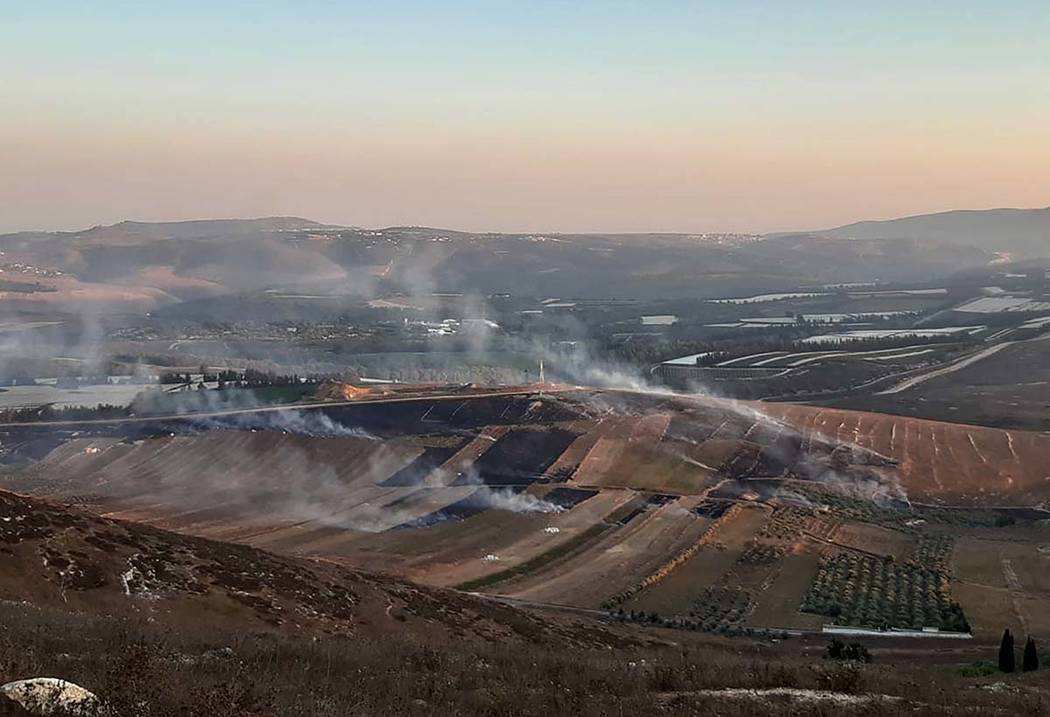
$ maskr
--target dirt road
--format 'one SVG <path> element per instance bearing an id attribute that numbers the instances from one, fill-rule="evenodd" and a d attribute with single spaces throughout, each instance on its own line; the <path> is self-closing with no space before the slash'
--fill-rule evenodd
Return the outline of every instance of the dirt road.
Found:
<path id="1" fill-rule="evenodd" d="M 1012 345 L 1017 342 L 1003 342 L 989 347 L 946 366 L 910 378 L 885 390 L 876 393 L 873 395 L 890 395 L 900 393 L 935 378 L 953 373 L 987 358 Z"/>
<path id="2" fill-rule="evenodd" d="M 561 386 L 539 388 L 526 386 L 505 390 L 474 393 L 429 394 L 364 398 L 347 401 L 331 401 L 219 410 L 203 412 L 129 417 L 122 418 L 0 423 L 0 428 L 98 425 L 127 424 L 201 419 L 223 417 L 238 415 L 344 407 L 365 404 L 386 404 L 419 401 L 465 400 L 482 398 L 505 397 L 538 393 L 555 393 L 575 390 L 577 387 Z"/>

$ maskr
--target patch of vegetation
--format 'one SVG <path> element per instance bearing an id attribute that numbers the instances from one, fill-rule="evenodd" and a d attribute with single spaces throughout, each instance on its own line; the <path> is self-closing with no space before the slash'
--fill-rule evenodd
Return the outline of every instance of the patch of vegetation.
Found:
<path id="1" fill-rule="evenodd" d="M 775 509 L 770 518 L 762 527 L 759 533 L 759 537 L 772 539 L 787 542 L 792 542 L 799 538 L 814 518 L 814 510 L 793 506 L 780 506 Z"/>
<path id="2" fill-rule="evenodd" d="M 727 637 L 744 637 L 757 639 L 786 640 L 791 636 L 784 630 L 736 625 L 726 623 L 708 624 L 697 618 L 685 616 L 662 616 L 655 612 L 637 611 L 620 608 L 609 614 L 613 619 L 620 622 L 674 629 L 715 633 Z"/>
<path id="3" fill-rule="evenodd" d="M 833 639 L 826 649 L 825 655 L 827 659 L 851 662 L 857 662 L 868 663 L 872 662 L 872 657 L 869 651 L 861 644 L 856 642 L 847 644 L 837 639 Z"/>
<path id="4" fill-rule="evenodd" d="M 750 592 L 739 588 L 724 586 L 713 586 L 706 589 L 697 599 L 690 615 L 700 621 L 701 629 L 707 632 L 725 632 L 728 628 L 741 625 L 753 606 L 753 601 Z"/>
<path id="5" fill-rule="evenodd" d="M 47 405 L 0 410 L 0 423 L 32 423 L 39 422 L 123 419 L 129 417 L 131 413 L 129 407 L 106 404 L 100 404 L 94 407 L 78 406 L 67 406 L 57 407 L 48 403 Z"/>
<path id="6" fill-rule="evenodd" d="M 891 559 L 851 553 L 840 553 L 823 559 L 816 577 L 801 604 L 801 611 L 830 617 L 837 624 L 883 629 L 901 628 L 918 630 L 928 626 L 944 630 L 970 632 L 970 627 L 960 606 L 949 599 L 947 576 L 942 571 L 897 562 Z"/>
<path id="7" fill-rule="evenodd" d="M 753 542 L 747 548 L 738 559 L 738 563 L 745 565 L 772 565 L 777 563 L 787 554 L 787 547 L 783 545 L 772 545 L 763 543 Z"/>
<path id="8" fill-rule="evenodd" d="M 941 572 L 948 573 L 955 540 L 950 535 L 924 533 L 919 538 L 918 544 L 908 561 L 920 567 L 925 567 Z"/>
<path id="9" fill-rule="evenodd" d="M 39 283 L 33 283 L 17 282 L 0 278 L 0 292 L 21 293 L 55 292 L 58 290 L 53 287 L 43 285 Z"/>
<path id="10" fill-rule="evenodd" d="M 856 498 L 833 491 L 811 481 L 795 481 L 790 485 L 793 491 L 814 502 L 828 506 L 838 518 L 873 524 L 918 536 L 924 534 L 923 523 L 955 527 L 1007 527 L 1026 517 L 1022 511 L 1010 511 L 988 508 L 943 508 L 935 506 L 916 506 L 902 501 L 879 504 L 873 501 Z"/>
<path id="11" fill-rule="evenodd" d="M 959 670 L 959 674 L 963 677 L 971 678 L 980 677 L 985 677 L 998 673 L 998 668 L 995 663 L 987 661 L 977 661 L 967 665 L 962 666 Z"/>

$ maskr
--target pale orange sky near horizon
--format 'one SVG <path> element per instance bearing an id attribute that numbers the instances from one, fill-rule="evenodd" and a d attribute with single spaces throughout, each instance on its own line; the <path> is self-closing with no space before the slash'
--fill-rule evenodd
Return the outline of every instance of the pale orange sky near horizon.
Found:
<path id="1" fill-rule="evenodd" d="M 851 10 L 830 3 L 790 12 L 771 2 L 748 2 L 729 10 L 715 3 L 671 3 L 657 12 L 633 3 L 537 3 L 533 9 L 460 1 L 439 14 L 409 2 L 376 8 L 306 3 L 294 17 L 278 3 L 251 3 L 251 13 L 217 10 L 191 2 L 161 17 L 126 3 L 102 3 L 98 15 L 76 17 L 76 5 L 57 3 L 17 12 L 0 30 L 0 231 L 73 229 L 118 221 L 290 215 L 360 226 L 421 225 L 492 231 L 770 231 L 824 228 L 854 221 L 964 208 L 1050 206 L 1050 60 L 1042 40 L 1050 29 L 1050 12 L 1035 2 L 997 12 L 991 3 L 967 2 L 944 17 L 898 2 L 879 9 Z"/>

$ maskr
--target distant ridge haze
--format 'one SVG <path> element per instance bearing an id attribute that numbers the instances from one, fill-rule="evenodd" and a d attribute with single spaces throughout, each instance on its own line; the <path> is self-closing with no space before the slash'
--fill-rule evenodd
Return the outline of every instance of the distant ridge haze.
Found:
<path id="1" fill-rule="evenodd" d="M 1037 258 L 1050 257 L 1050 207 L 1029 209 L 1003 208 L 980 210 L 957 210 L 878 221 L 863 221 L 817 232 L 826 236 L 845 239 L 913 239 L 923 241 L 936 241 L 976 247 L 988 251 L 1009 253 L 1016 258 Z"/>
<path id="2" fill-rule="evenodd" d="M 863 220 L 832 228 L 812 231 L 772 232 L 762 236 L 770 237 L 811 234 L 840 239 L 910 239 L 972 246 L 987 251 L 1016 253 L 1023 258 L 1050 256 L 1050 207 L 1033 208 L 960 209 L 880 220 Z M 99 225 L 75 231 L 24 231 L 0 236 L 27 236 L 68 235 L 100 237 L 110 233 L 132 234 L 159 239 L 247 235 L 263 232 L 317 229 L 321 230 L 360 229 L 356 225 L 321 222 L 297 216 L 269 216 L 265 217 L 154 221 L 125 220 L 109 225 Z M 442 227 L 407 224 L 369 228 L 377 231 L 443 233 L 459 235 L 497 235 L 650 236 L 694 236 L 706 232 L 686 231 L 561 231 L 554 229 L 513 231 L 473 231 Z M 733 232 L 708 232 L 712 234 L 729 234 Z M 741 231 L 742 236 L 752 233 Z"/>
<path id="3" fill-rule="evenodd" d="M 987 265 L 996 258 L 992 251 L 943 242 L 909 239 L 840 240 L 810 233 L 778 236 L 719 235 L 705 241 L 696 234 L 559 234 L 555 242 L 549 233 L 472 233 L 416 226 L 367 229 L 336 227 L 293 216 L 253 219 L 150 223 L 126 222 L 74 232 L 0 235 L 0 251 L 6 251 L 5 261 L 62 273 L 52 276 L 11 272 L 4 277 L 30 285 L 45 281 L 56 291 L 31 291 L 4 298 L 5 308 L 23 310 L 80 309 L 89 296 L 128 311 L 154 311 L 180 302 L 279 288 L 361 297 L 403 293 L 422 296 L 441 291 L 552 297 L 663 299 L 734 296 L 843 282 L 887 281 L 915 282 Z M 280 307 L 268 306 L 268 319 Z"/>

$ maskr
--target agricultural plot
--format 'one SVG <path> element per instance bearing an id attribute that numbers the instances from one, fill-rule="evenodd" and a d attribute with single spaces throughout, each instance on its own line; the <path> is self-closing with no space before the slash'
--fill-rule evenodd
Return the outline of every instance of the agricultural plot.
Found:
<path id="1" fill-rule="evenodd" d="M 951 559 L 951 563 L 955 577 L 962 582 L 971 583 L 997 589 L 1004 589 L 1008 587 L 1004 577 L 1001 565 L 1001 542 L 964 537 L 956 543 Z"/>
<path id="2" fill-rule="evenodd" d="M 888 413 L 919 418 L 1024 430 L 1050 430 L 1050 418 L 1045 407 L 1050 403 L 1050 341 L 1046 336 L 1011 344 L 977 362 L 946 375 L 933 378 L 909 390 L 892 395 L 858 396 L 835 401 L 842 408 Z"/>
<path id="3" fill-rule="evenodd" d="M 800 614 L 799 605 L 818 564 L 817 557 L 810 553 L 808 534 L 811 526 L 820 520 L 812 510 L 791 506 L 777 506 L 738 553 L 736 559 L 717 583 L 700 594 L 695 600 L 690 613 L 702 630 L 734 634 L 742 630 L 747 632 L 756 627 L 777 628 L 808 626 L 813 622 Z"/>
<path id="4" fill-rule="evenodd" d="M 402 488 L 388 489 L 372 486 L 349 491 L 340 502 L 333 501 L 327 512 L 317 512 L 284 529 L 277 529 L 254 535 L 245 542 L 281 552 L 338 556 L 344 554 L 346 543 L 351 543 L 356 532 L 374 533 L 395 528 L 406 523 L 411 523 L 468 500 L 475 489 L 466 487 L 406 489 Z M 217 514 L 214 519 L 220 526 L 223 521 Z M 208 533 L 207 529 L 196 529 L 191 532 Z"/>
<path id="5" fill-rule="evenodd" d="M 447 521 L 424 527 L 371 534 L 355 534 L 352 546 L 346 553 L 348 560 L 355 564 L 398 573 L 423 582 L 441 585 L 453 585 L 497 570 L 515 562 L 508 551 L 514 546 L 520 559 L 529 553 L 528 545 L 544 537 L 565 539 L 573 533 L 548 534 L 543 531 L 548 523 L 546 515 L 508 513 L 500 511 L 484 511 L 456 521 Z M 485 555 L 498 555 L 501 562 L 486 562 Z M 544 546 L 534 546 L 534 551 L 542 551 Z"/>
<path id="6" fill-rule="evenodd" d="M 913 328 L 888 330 L 879 329 L 873 330 L 854 330 L 828 333 L 804 338 L 800 342 L 816 346 L 823 345 L 839 345 L 862 340 L 899 338 L 906 340 L 911 339 L 953 337 L 963 337 L 986 330 L 987 326 L 981 325 L 940 328 L 914 329 Z"/>
<path id="7" fill-rule="evenodd" d="M 687 462 L 695 461 L 689 464 L 706 471 L 719 472 L 731 461 L 741 449 L 740 440 L 713 438 L 700 444 L 676 443 L 665 447 L 666 451 L 674 453 Z"/>
<path id="8" fill-rule="evenodd" d="M 742 627 L 754 606 L 753 592 L 742 588 L 725 585 L 718 585 L 706 588 L 697 599 L 690 613 L 691 617 L 698 621 L 700 629 L 706 632 L 729 632 L 732 628 Z"/>
<path id="9" fill-rule="evenodd" d="M 992 529 L 1011 524 L 1017 520 L 1012 513 L 1027 521 L 1041 518 L 1044 514 L 1039 511 L 1011 511 L 1002 509 L 958 506 L 946 507 L 927 504 L 920 505 L 910 504 L 902 498 L 896 499 L 885 497 L 881 500 L 873 500 L 857 495 L 845 495 L 828 485 L 811 481 L 784 481 L 784 489 L 820 506 L 820 518 L 813 526 L 814 534 L 823 539 L 833 539 L 838 524 L 845 520 L 880 526 L 910 535 L 917 536 L 935 526 L 938 531 L 962 531 L 967 534 L 974 529 Z"/>
<path id="10" fill-rule="evenodd" d="M 1006 627 L 1017 630 L 1021 634 L 1030 633 L 1041 634 L 1050 629 L 1050 613 L 1045 609 L 1050 596 L 1050 557 L 1040 543 L 974 538 L 966 538 L 959 541 L 952 556 L 952 564 L 956 581 L 952 589 L 979 634 L 988 637 L 996 636 Z"/>
<path id="11" fill-rule="evenodd" d="M 751 423 L 742 417 L 711 412 L 707 414 L 703 413 L 699 415 L 685 415 L 681 412 L 676 412 L 672 417 L 665 434 L 665 438 L 692 445 L 701 445 L 722 436 L 728 438 L 745 431 Z"/>
<path id="12" fill-rule="evenodd" d="M 836 624 L 877 628 L 899 628 L 920 629 L 928 627 L 957 631 L 968 631 L 969 627 L 961 607 L 949 598 L 947 576 L 942 572 L 892 560 L 854 553 L 839 553 L 823 558 L 812 586 L 802 601 L 802 611 L 825 616 Z"/>
<path id="13" fill-rule="evenodd" d="M 649 587 L 622 604 L 624 610 L 634 610 L 666 616 L 687 615 L 692 609 L 698 596 L 718 581 L 729 569 L 739 556 L 739 552 L 723 549 L 706 548 L 699 551 L 661 581 Z"/>
<path id="14" fill-rule="evenodd" d="M 786 351 L 763 352 L 741 357 L 736 357 L 714 364 L 714 368 L 776 368 L 787 369 L 796 368 L 832 359 L 839 361 L 868 361 L 892 363 L 897 361 L 943 352 L 941 345 L 919 344 L 886 349 L 866 350 L 849 350 L 842 348 L 822 350 L 815 346 L 808 350 L 790 352 Z M 665 362 L 665 365 L 687 365 L 676 361 Z"/>
<path id="15" fill-rule="evenodd" d="M 791 472 L 799 455 L 793 453 L 782 453 L 774 448 L 758 446 L 744 446 L 724 468 L 728 474 L 743 480 L 776 479 L 787 477 Z"/>
<path id="16" fill-rule="evenodd" d="M 969 583 L 959 583 L 952 586 L 952 594 L 961 606 L 976 638 L 991 641 L 1000 638 L 1004 629 L 1009 629 L 1016 634 L 1025 635 L 1027 628 L 1027 621 L 1019 618 L 1008 591 Z"/>
<path id="17" fill-rule="evenodd" d="M 1010 569 L 1017 577 L 1017 583 L 1024 591 L 1050 597 L 1050 548 L 1045 545 L 1011 543 L 1002 547 L 1001 554 L 1003 559 L 1009 561 Z"/>
<path id="18" fill-rule="evenodd" d="M 482 482 L 491 485 L 526 485 L 540 479 L 544 473 L 575 440 L 576 434 L 560 429 L 540 430 L 516 429 L 510 431 L 497 440 L 494 445 L 480 455 L 473 465 Z"/>
<path id="19" fill-rule="evenodd" d="M 618 487 L 686 494 L 699 492 L 715 473 L 712 468 L 688 457 L 684 451 L 677 455 L 675 448 L 666 444 L 653 444 L 625 439 L 604 438 L 599 440 L 580 467 L 573 479 L 573 483 L 583 486 Z"/>
<path id="20" fill-rule="evenodd" d="M 457 451 L 457 446 L 442 446 L 440 447 L 428 447 L 418 456 L 383 482 L 387 486 L 410 486 L 422 484 L 432 472 L 455 455 Z"/>
<path id="21" fill-rule="evenodd" d="M 731 634 L 749 630 L 753 613 L 766 591 L 777 575 L 787 551 L 785 547 L 753 542 L 737 558 L 717 582 L 705 588 L 694 600 L 688 613 L 696 628 L 704 631 Z"/>
<path id="22" fill-rule="evenodd" d="M 907 561 L 913 564 L 948 574 L 952 574 L 952 558 L 956 539 L 949 535 L 924 532 L 919 537 Z"/>
<path id="23" fill-rule="evenodd" d="M 475 589 L 488 586 L 499 587 L 499 581 L 488 580 L 491 576 L 528 565 L 533 569 L 540 569 L 556 558 L 565 554 L 565 546 L 581 547 L 606 532 L 616 529 L 623 517 L 633 513 L 639 502 L 636 494 L 626 491 L 607 490 L 579 503 L 569 510 L 560 513 L 519 515 L 505 511 L 488 511 L 463 523 L 463 529 L 473 530 L 480 524 L 491 528 L 484 543 L 472 535 L 464 536 L 459 524 L 450 525 L 448 531 L 437 531 L 431 538 L 434 557 L 424 565 L 428 581 L 457 585 L 481 582 Z M 528 518 L 528 528 L 518 533 L 498 531 L 500 524 L 521 525 L 523 518 Z M 420 565 L 414 556 L 409 556 L 409 565 Z M 425 533 L 434 529 L 428 528 L 412 533 Z M 377 537 L 381 543 L 386 535 Z"/>
<path id="24" fill-rule="evenodd" d="M 577 433 L 577 437 L 545 471 L 544 480 L 559 482 L 564 482 L 573 478 L 581 463 L 594 446 L 601 436 L 595 429 L 595 423 L 574 422 L 569 429 Z"/>
<path id="25" fill-rule="evenodd" d="M 815 513 L 810 509 L 787 505 L 776 507 L 758 534 L 760 538 L 789 544 L 801 538 L 814 519 Z"/>
<path id="26" fill-rule="evenodd" d="M 670 426 L 672 415 L 669 413 L 653 413 L 642 417 L 636 422 L 631 433 L 630 440 L 652 443 L 657 443 L 661 441 Z"/>
<path id="27" fill-rule="evenodd" d="M 1050 458 L 1050 434 L 996 429 L 913 419 L 905 417 L 779 404 L 764 404 L 763 409 L 793 425 L 803 436 L 803 449 L 812 449 L 818 440 L 852 443 L 896 461 L 895 471 L 909 497 L 930 502 L 1015 505 L 1034 504 L 1050 496 L 1050 488 L 1044 467 Z"/>
<path id="28" fill-rule="evenodd" d="M 909 555 L 917 548 L 925 548 L 923 554 L 913 556 L 913 562 L 924 566 L 943 570 L 944 556 L 934 565 L 930 560 L 933 556 L 933 550 L 929 549 L 926 541 L 920 541 L 918 545 L 912 537 L 902 532 L 875 525 L 859 523 L 848 523 L 840 526 L 830 539 L 834 543 L 853 550 L 868 553 L 880 557 L 899 559 Z M 947 544 L 947 550 L 950 551 L 951 545 L 950 540 Z"/>
<path id="29" fill-rule="evenodd" d="M 1041 630 L 1040 602 L 1050 596 L 1048 558 L 1038 547 L 1050 541 L 1038 511 L 982 507 L 988 503 L 1030 504 L 1050 498 L 1045 472 L 1050 436 L 794 405 L 737 403 L 715 399 L 629 393 L 572 391 L 543 397 L 422 399 L 331 413 L 358 417 L 380 440 L 357 437 L 320 438 L 283 432 L 136 427 L 129 437 L 85 431 L 25 469 L 9 472 L 3 487 L 78 501 L 92 509 L 198 534 L 405 575 L 422 582 L 533 600 L 664 616 L 688 627 L 732 634 L 754 628 L 812 628 L 831 621 L 877 626 L 953 626 L 970 619 L 983 636 L 1010 624 Z"/>
<path id="30" fill-rule="evenodd" d="M 377 507 L 412 490 L 379 485 L 418 457 L 423 449 L 392 441 L 382 442 L 357 438 L 312 439 L 290 435 L 241 432 L 218 432 L 195 436 L 157 438 L 105 446 L 87 446 L 80 454 L 53 457 L 64 466 L 54 474 L 68 476 L 68 485 L 48 482 L 48 493 L 59 496 L 89 493 L 96 509 L 113 515 L 153 521 L 171 528 L 206 535 L 224 532 L 232 524 L 265 518 L 274 524 L 317 522 L 352 527 L 354 507 L 368 503 Z M 16 489 L 22 480 L 30 490 L 42 471 L 52 469 L 40 466 L 11 483 Z"/>
<path id="31" fill-rule="evenodd" d="M 997 296 L 995 297 L 983 297 L 977 298 L 955 307 L 954 311 L 962 313 L 981 314 L 991 314 L 1015 312 L 1029 313 L 1042 312 L 1050 312 L 1050 302 L 1040 301 L 1024 296 Z"/>
<path id="32" fill-rule="evenodd" d="M 757 604 L 747 622 L 755 627 L 816 629 L 825 621 L 822 617 L 801 612 L 800 607 L 812 583 L 817 576 L 820 565 L 820 555 L 810 552 L 799 552 L 786 555 L 781 559 L 778 570 L 767 588 L 758 597 Z"/>
<path id="33" fill-rule="evenodd" d="M 696 499 L 679 499 L 647 511 L 623 527 L 611 532 L 577 555 L 499 588 L 498 592 L 518 598 L 586 607 L 599 607 L 610 597 L 633 585 L 660 568 L 668 559 L 696 542 L 707 526 L 691 509 L 696 504 Z"/>
<path id="34" fill-rule="evenodd" d="M 720 582 L 750 546 L 754 537 L 764 525 L 766 514 L 762 509 L 736 506 L 726 512 L 706 529 L 698 541 L 700 547 L 659 581 L 632 595 L 622 603 L 624 609 L 651 612 L 666 616 L 686 615 L 693 611 L 698 600 L 707 590 Z M 609 607 L 618 606 L 610 602 Z"/>

